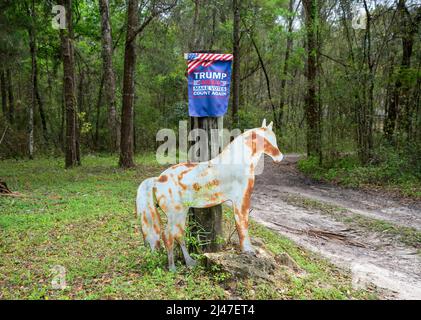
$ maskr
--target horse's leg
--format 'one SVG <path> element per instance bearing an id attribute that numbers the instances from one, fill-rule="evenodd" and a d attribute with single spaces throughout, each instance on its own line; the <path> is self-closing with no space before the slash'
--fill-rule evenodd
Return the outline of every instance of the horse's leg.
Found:
<path id="1" fill-rule="evenodd" d="M 196 265 L 197 263 L 189 254 L 186 246 L 184 238 L 185 234 L 185 227 L 188 210 L 183 211 L 185 212 L 178 212 L 177 215 L 176 227 L 178 229 L 176 234 L 175 237 L 180 246 L 187 266 L 192 267 Z"/>
<path id="2" fill-rule="evenodd" d="M 166 248 L 168 256 L 168 260 L 169 268 L 170 271 L 176 271 L 176 268 L 174 262 L 174 235 L 173 230 L 174 224 L 170 222 L 173 220 L 172 215 L 168 215 L 168 220 L 166 228 L 164 232 L 164 241 Z"/>
<path id="3" fill-rule="evenodd" d="M 254 253 L 255 251 L 251 243 L 250 238 L 248 232 L 248 228 L 249 208 L 246 204 L 242 203 L 233 203 L 233 208 L 236 226 L 237 231 L 239 238 L 240 247 L 243 252 Z"/>

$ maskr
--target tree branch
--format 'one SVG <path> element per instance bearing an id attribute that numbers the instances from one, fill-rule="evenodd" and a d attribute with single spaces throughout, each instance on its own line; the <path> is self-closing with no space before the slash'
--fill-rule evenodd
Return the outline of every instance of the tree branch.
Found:
<path id="1" fill-rule="evenodd" d="M 134 32 L 132 36 L 128 39 L 127 43 L 131 43 L 137 36 L 138 34 L 143 32 L 143 31 L 150 22 L 156 17 L 165 12 L 169 11 L 177 5 L 177 0 L 174 1 L 174 2 L 160 9 L 154 8 L 152 8 L 152 12 L 151 13 L 148 17 L 144 19 L 142 23 Z"/>

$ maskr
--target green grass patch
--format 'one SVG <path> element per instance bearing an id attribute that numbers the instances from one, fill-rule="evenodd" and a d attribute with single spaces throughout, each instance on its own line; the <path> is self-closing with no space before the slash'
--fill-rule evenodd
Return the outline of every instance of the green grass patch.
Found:
<path id="1" fill-rule="evenodd" d="M 0 197 L 0 299 L 224 299 L 232 297 L 225 284 L 227 280 L 222 273 L 199 266 L 192 269 L 186 268 L 177 258 L 177 273 L 167 272 L 167 260 L 165 251 L 152 253 L 144 246 L 140 236 L 135 230 L 137 222 L 134 216 L 134 200 L 137 187 L 145 178 L 158 175 L 163 169 L 155 163 L 154 157 L 150 155 L 136 157 L 138 166 L 130 171 L 117 168 L 117 157 L 92 155 L 82 158 L 83 166 L 67 170 L 63 169 L 64 159 L 57 158 L 15 161 L 9 160 L 0 162 L 0 176 L 12 190 L 22 193 L 22 197 Z M 256 284 L 248 280 L 238 281 L 236 295 L 242 298 L 273 299 L 288 298 L 328 299 L 371 298 L 371 293 L 351 290 L 349 277 L 344 275 L 331 265 L 301 249 L 288 240 L 254 223 L 251 227 L 251 233 L 262 238 L 268 247 L 275 252 L 287 251 L 307 273 L 303 278 L 290 276 L 290 281 L 285 280 L 285 290 L 281 292 L 265 284 Z M 52 281 L 57 275 L 56 266 L 65 267 L 66 288 L 62 290 L 53 289 Z"/>
<path id="2" fill-rule="evenodd" d="M 355 156 L 350 156 L 338 159 L 333 162 L 332 161 L 326 164 L 320 165 L 318 159 L 314 157 L 304 158 L 298 162 L 298 169 L 313 179 L 337 183 L 349 187 L 358 187 L 374 189 L 381 189 L 398 193 L 404 196 L 421 199 L 421 173 L 419 168 L 420 162 L 409 167 L 410 161 L 395 154 L 386 160 L 364 166 L 359 164 Z"/>

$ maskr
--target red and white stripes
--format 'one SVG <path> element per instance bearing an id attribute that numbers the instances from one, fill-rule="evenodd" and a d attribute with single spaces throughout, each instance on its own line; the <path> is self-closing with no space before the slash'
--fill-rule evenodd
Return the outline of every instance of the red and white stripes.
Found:
<path id="1" fill-rule="evenodd" d="M 233 55 L 231 54 L 222 54 L 204 53 L 200 53 L 193 59 L 188 61 L 188 74 L 190 74 L 194 69 L 200 65 L 207 67 L 209 66 L 216 61 L 229 61 L 233 59 Z"/>

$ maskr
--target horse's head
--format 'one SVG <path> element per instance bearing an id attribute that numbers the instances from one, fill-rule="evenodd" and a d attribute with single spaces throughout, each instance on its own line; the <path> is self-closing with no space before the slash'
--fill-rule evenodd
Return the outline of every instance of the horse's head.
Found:
<path id="1" fill-rule="evenodd" d="M 276 136 L 272 129 L 273 125 L 273 122 L 266 126 L 266 119 L 264 119 L 262 124 L 262 128 L 264 133 L 265 140 L 264 138 L 264 150 L 263 152 L 271 157 L 275 162 L 279 162 L 283 160 L 283 155 L 280 151 L 277 145 Z"/>

